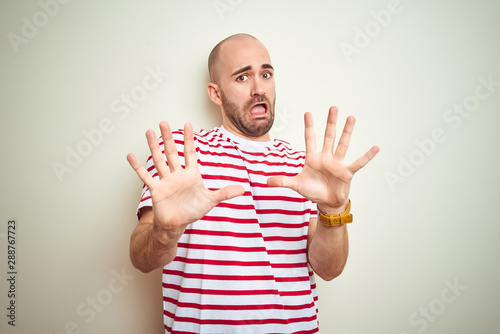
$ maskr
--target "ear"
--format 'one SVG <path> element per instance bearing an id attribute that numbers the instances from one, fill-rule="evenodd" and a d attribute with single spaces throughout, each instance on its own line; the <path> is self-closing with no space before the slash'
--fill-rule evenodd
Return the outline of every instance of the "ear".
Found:
<path id="1" fill-rule="evenodd" d="M 207 87 L 207 92 L 209 96 L 209 97 L 214 103 L 218 105 L 222 105 L 222 102 L 220 97 L 219 88 L 217 84 L 210 82 Z"/>

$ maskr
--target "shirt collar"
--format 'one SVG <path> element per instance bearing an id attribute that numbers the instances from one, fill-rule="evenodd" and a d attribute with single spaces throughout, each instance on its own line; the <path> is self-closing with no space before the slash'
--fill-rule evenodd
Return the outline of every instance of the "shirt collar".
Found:
<path id="1" fill-rule="evenodd" d="M 223 135 L 231 140 L 232 142 L 241 147 L 257 147 L 255 148 L 262 147 L 260 148 L 266 147 L 270 147 L 274 144 L 274 140 L 272 139 L 269 140 L 264 142 L 262 141 L 251 140 L 240 137 L 230 132 L 222 125 L 221 125 L 219 129 Z"/>

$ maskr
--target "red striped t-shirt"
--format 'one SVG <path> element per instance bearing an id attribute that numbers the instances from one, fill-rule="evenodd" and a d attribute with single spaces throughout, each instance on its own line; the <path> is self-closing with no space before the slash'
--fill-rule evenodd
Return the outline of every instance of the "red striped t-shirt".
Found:
<path id="1" fill-rule="evenodd" d="M 163 295 L 165 332 L 171 333 L 319 333 L 317 315 L 317 295 L 313 272 L 308 264 L 306 250 L 309 219 L 317 213 L 315 205 L 294 191 L 286 188 L 268 187 L 266 183 L 268 177 L 275 175 L 294 176 L 303 168 L 305 153 L 293 150 L 288 143 L 278 140 L 267 142 L 248 141 L 232 134 L 222 127 L 209 131 L 201 131 L 194 134 L 199 168 L 207 189 L 218 189 L 228 185 L 239 184 L 246 188 L 243 195 L 220 203 L 201 219 L 189 225 L 179 240 L 176 258 L 163 269 Z M 181 163 L 184 166 L 183 147 L 183 130 L 173 132 Z M 148 189 L 144 185 L 139 208 L 153 206 Z M 150 156 L 146 166 L 154 178 L 159 178 Z"/>

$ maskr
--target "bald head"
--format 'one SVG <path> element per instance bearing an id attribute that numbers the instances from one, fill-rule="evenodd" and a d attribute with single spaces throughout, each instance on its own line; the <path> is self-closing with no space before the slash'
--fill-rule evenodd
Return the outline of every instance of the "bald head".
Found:
<path id="1" fill-rule="evenodd" d="M 207 92 L 211 100 L 221 108 L 223 125 L 228 131 L 241 137 L 252 140 L 269 141 L 269 132 L 274 120 L 274 110 L 276 95 L 274 79 L 274 71 L 269 54 L 265 46 L 253 36 L 246 34 L 238 34 L 226 38 L 215 46 L 209 57 L 209 69 L 211 82 L 207 84 Z"/>
<path id="2" fill-rule="evenodd" d="M 220 69 L 220 64 L 223 52 L 224 47 L 233 42 L 241 42 L 250 40 L 262 44 L 258 39 L 251 35 L 243 33 L 239 33 L 228 37 L 223 40 L 216 45 L 211 52 L 208 59 L 208 68 L 211 82 L 218 84 L 220 77 L 219 73 Z"/>

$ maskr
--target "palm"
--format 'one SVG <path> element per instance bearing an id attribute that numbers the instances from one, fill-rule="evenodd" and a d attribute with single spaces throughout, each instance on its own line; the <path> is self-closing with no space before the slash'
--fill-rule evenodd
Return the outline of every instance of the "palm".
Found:
<path id="1" fill-rule="evenodd" d="M 153 206 L 153 211 L 155 216 L 160 224 L 165 225 L 171 224 L 178 225 L 184 222 L 191 221 L 195 221 L 201 218 L 216 205 L 211 192 L 205 188 L 200 174 L 193 170 L 179 172 L 158 181 L 156 185 L 150 190 Z"/>
<path id="2" fill-rule="evenodd" d="M 185 168 L 180 164 L 176 147 L 168 123 L 162 122 L 160 127 L 164 143 L 164 150 L 168 165 L 165 162 L 164 156 L 156 138 L 154 131 L 150 130 L 146 133 L 154 164 L 158 173 L 159 180 L 155 180 L 131 153 L 127 158 L 139 177 L 149 188 L 153 205 L 153 212 L 156 220 L 161 228 L 169 230 L 184 226 L 201 218 L 220 202 L 242 194 L 244 190 L 242 186 L 230 186 L 214 191 L 210 191 L 205 187 L 197 165 L 197 161 L 192 129 L 190 125 L 186 124 L 185 131 L 185 144 L 184 148 Z"/>
<path id="3" fill-rule="evenodd" d="M 307 198 L 315 202 L 321 202 L 324 197 L 328 200 L 327 206 L 335 206 L 339 203 L 343 203 L 348 196 L 350 188 L 350 184 L 353 174 L 347 168 L 343 162 L 329 156 L 325 156 L 318 152 L 307 155 L 303 170 L 297 175 L 298 189 L 297 191 Z"/>
<path id="4" fill-rule="evenodd" d="M 336 132 L 337 108 L 332 107 L 329 112 L 323 147 L 321 151 L 317 151 L 316 146 L 311 113 L 306 113 L 305 118 L 305 129 L 306 155 L 304 167 L 300 173 L 294 177 L 272 177 L 268 179 L 268 185 L 287 187 L 296 191 L 306 198 L 319 204 L 322 208 L 334 210 L 344 207 L 347 203 L 350 189 L 351 181 L 355 173 L 369 162 L 378 152 L 378 147 L 374 146 L 364 155 L 351 164 L 347 165 L 344 161 L 345 156 L 349 143 L 355 121 L 354 117 L 348 117 L 346 124 L 336 149 L 333 151 Z"/>

